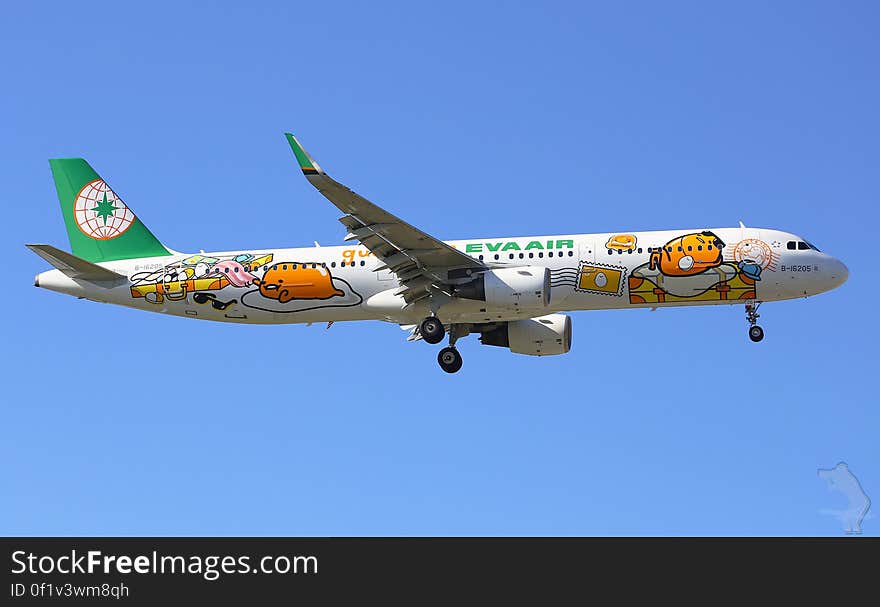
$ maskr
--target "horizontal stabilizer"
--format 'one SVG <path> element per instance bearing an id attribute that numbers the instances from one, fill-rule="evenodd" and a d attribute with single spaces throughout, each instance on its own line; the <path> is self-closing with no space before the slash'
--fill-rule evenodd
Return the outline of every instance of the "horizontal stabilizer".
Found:
<path id="1" fill-rule="evenodd" d="M 117 273 L 52 246 L 44 244 L 28 244 L 24 245 L 70 278 L 97 282 L 114 281 L 127 278 L 124 275 Z"/>

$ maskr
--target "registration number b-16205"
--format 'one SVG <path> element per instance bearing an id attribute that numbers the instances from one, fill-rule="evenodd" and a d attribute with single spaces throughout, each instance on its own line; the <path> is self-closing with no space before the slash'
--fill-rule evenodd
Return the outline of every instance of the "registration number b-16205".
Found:
<path id="1" fill-rule="evenodd" d="M 818 265 L 780 265 L 780 271 L 785 272 L 818 272 L 819 268 Z"/>

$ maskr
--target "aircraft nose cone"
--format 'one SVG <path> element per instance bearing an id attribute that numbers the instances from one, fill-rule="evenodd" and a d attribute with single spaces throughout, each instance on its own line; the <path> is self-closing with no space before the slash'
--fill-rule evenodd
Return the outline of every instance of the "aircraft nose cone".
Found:
<path id="1" fill-rule="evenodd" d="M 834 259 L 832 265 L 831 278 L 835 287 L 841 286 L 843 284 L 848 280 L 849 273 L 848 269 L 844 263 L 838 259 Z"/>

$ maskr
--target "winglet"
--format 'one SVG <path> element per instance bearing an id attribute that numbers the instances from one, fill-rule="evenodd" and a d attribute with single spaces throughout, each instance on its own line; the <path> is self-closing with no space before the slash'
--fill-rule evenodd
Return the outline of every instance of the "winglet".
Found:
<path id="1" fill-rule="evenodd" d="M 291 133 L 285 133 L 286 138 L 295 155 L 297 160 L 304 175 L 308 176 L 313 175 L 323 175 L 324 171 L 320 167 L 311 157 L 297 140 Z"/>

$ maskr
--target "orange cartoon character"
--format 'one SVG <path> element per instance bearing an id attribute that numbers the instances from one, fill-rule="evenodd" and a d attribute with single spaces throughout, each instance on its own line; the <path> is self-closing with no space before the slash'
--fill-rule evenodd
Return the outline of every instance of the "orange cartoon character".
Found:
<path id="1" fill-rule="evenodd" d="M 659 269 L 662 274 L 669 276 L 690 276 L 699 274 L 711 268 L 719 267 L 722 263 L 722 250 L 725 245 L 717 235 L 710 231 L 688 234 L 669 241 L 664 246 L 654 250 L 651 254 L 649 264 L 650 270 Z"/>
<path id="2" fill-rule="evenodd" d="M 295 299 L 314 300 L 323 300 L 338 296 L 342 296 L 346 294 L 334 286 L 332 277 L 327 269 L 317 264 L 291 263 L 277 263 L 268 268 L 259 283 L 260 293 L 265 297 L 277 300 L 283 304 Z"/>

